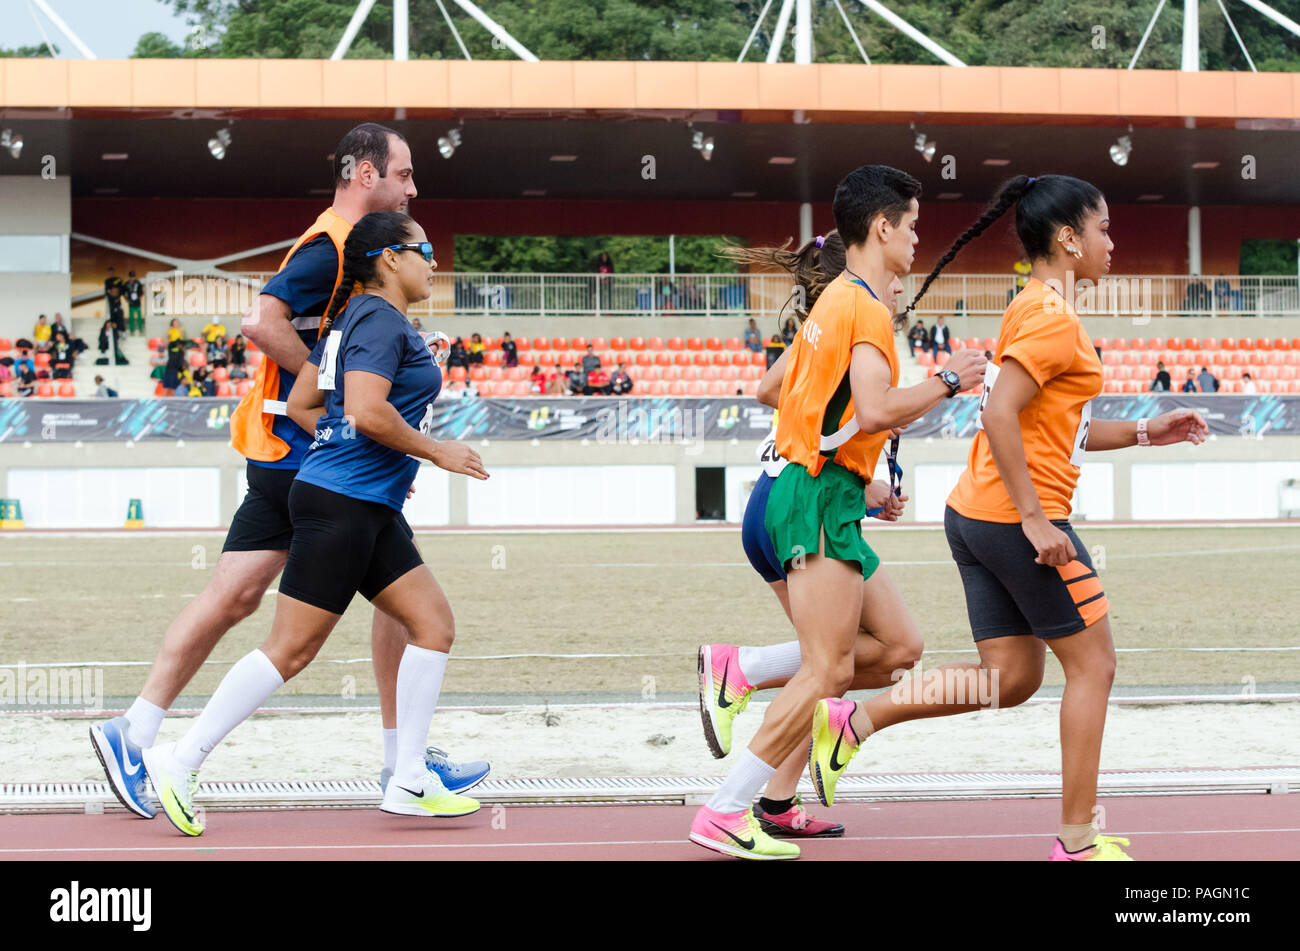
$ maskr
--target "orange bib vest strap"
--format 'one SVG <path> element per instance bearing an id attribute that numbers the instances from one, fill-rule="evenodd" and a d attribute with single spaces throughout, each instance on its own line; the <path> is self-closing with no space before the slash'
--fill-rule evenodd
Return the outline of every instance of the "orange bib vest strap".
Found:
<path id="1" fill-rule="evenodd" d="M 256 374 L 253 386 L 241 400 L 230 419 L 231 445 L 242 455 L 251 461 L 272 462 L 284 458 L 289 452 L 289 445 L 273 433 L 274 417 L 284 414 L 283 406 L 279 406 L 280 367 L 264 355 Z M 334 245 L 338 262 L 333 287 L 335 291 L 342 277 L 343 247 L 353 225 L 329 208 L 325 210 L 314 223 L 292 246 L 281 263 L 280 270 L 284 269 L 293 255 L 303 245 L 323 234 L 328 236 Z"/>

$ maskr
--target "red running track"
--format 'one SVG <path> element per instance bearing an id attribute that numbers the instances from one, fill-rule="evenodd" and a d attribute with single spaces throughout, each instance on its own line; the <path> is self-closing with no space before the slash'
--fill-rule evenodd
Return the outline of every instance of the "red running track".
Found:
<path id="1" fill-rule="evenodd" d="M 549 860 L 731 860 L 690 843 L 686 838 L 695 806 L 486 806 L 476 815 L 454 820 L 416 819 L 387 815 L 376 809 L 323 809 L 208 813 L 206 834 L 194 840 L 180 835 L 162 815 L 147 822 L 126 814 L 0 816 L 0 860 L 363 860 L 386 859 Z M 1045 860 L 1059 819 L 1059 799 L 848 804 L 815 813 L 846 824 L 845 838 L 803 842 L 803 858 L 818 860 Z M 1105 798 L 1105 833 L 1132 838 L 1131 855 L 1140 860 L 1291 860 L 1300 854 L 1300 795 L 1256 795 Z"/>

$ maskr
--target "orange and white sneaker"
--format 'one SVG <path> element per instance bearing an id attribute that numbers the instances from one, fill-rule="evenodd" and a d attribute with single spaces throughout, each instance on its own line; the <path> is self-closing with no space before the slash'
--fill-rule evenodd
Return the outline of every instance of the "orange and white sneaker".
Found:
<path id="1" fill-rule="evenodd" d="M 1052 861 L 1135 861 L 1132 857 L 1126 854 L 1120 846 L 1129 847 L 1129 840 L 1125 838 L 1097 835 L 1090 846 L 1076 852 L 1067 851 L 1059 837 L 1055 840 L 1050 859 Z"/>
<path id="2" fill-rule="evenodd" d="M 733 721 L 746 707 L 756 688 L 746 680 L 740 668 L 738 647 L 724 644 L 707 644 L 700 647 L 698 653 L 699 695 L 701 716 L 706 742 L 715 758 L 722 758 L 730 753 Z"/>
<path id="3" fill-rule="evenodd" d="M 798 859 L 801 850 L 795 844 L 774 839 L 762 830 L 751 809 L 729 814 L 717 812 L 706 805 L 699 809 L 692 824 L 689 837 L 691 841 L 713 851 L 739 858 L 754 860 L 771 860 Z"/>

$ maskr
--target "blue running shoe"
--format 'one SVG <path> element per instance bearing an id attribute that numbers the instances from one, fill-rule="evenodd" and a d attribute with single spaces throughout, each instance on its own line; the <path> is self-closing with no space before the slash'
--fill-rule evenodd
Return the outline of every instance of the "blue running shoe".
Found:
<path id="1" fill-rule="evenodd" d="M 89 732 L 94 750 L 104 770 L 110 786 L 119 801 L 128 809 L 141 817 L 152 819 L 157 813 L 149 797 L 141 749 L 128 738 L 129 722 L 125 716 L 118 716 L 101 724 L 91 725 Z"/>
<path id="2" fill-rule="evenodd" d="M 490 771 L 490 764 L 485 761 L 476 761 L 460 764 L 450 761 L 446 753 L 440 749 L 428 747 L 425 756 L 426 766 L 430 772 L 437 776 L 447 790 L 452 793 L 460 793 L 473 787 L 485 779 Z M 394 773 L 386 768 L 381 771 L 380 782 L 381 788 L 386 794 L 388 783 Z"/>

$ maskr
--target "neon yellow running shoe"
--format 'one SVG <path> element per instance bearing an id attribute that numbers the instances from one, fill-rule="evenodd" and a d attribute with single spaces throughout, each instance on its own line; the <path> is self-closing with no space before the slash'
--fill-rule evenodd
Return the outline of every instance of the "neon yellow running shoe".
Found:
<path id="1" fill-rule="evenodd" d="M 388 783 L 380 809 L 391 814 L 427 817 L 458 817 L 472 814 L 481 808 L 480 803 L 473 798 L 449 792 L 432 774 L 427 774 L 420 784 L 409 786 L 400 782 L 395 778 Z"/>
<path id="2" fill-rule="evenodd" d="M 754 860 L 773 860 L 796 859 L 801 855 L 797 844 L 776 839 L 764 832 L 751 809 L 729 814 L 720 813 L 706 806 L 700 808 L 692 824 L 689 837 L 691 841 L 708 849 L 738 858 Z"/>
<path id="3" fill-rule="evenodd" d="M 731 751 L 732 729 L 735 718 L 746 708 L 755 688 L 746 679 L 740 669 L 738 647 L 724 644 L 706 644 L 699 648 L 697 666 L 699 677 L 699 696 L 701 716 L 706 742 L 715 758 L 723 758 Z"/>
<path id="4" fill-rule="evenodd" d="M 180 832 L 190 836 L 200 836 L 204 830 L 200 812 L 195 806 L 194 800 L 199 784 L 198 771 L 189 769 L 176 760 L 174 755 L 175 743 L 162 746 L 147 748 L 142 751 L 143 765 L 167 817 Z"/>
<path id="5" fill-rule="evenodd" d="M 809 773 L 820 801 L 828 807 L 833 805 L 835 787 L 839 777 L 859 749 L 859 742 L 850 724 L 850 717 L 856 709 L 856 702 L 832 698 L 819 700 L 814 710 L 811 742 L 809 748 Z"/>
<path id="6" fill-rule="evenodd" d="M 1127 838 L 1097 835 L 1090 846 L 1077 852 L 1067 852 L 1059 837 L 1055 841 L 1050 860 L 1055 861 L 1135 861 L 1125 853 L 1119 846 L 1130 846 Z"/>

